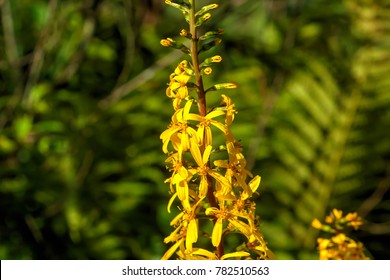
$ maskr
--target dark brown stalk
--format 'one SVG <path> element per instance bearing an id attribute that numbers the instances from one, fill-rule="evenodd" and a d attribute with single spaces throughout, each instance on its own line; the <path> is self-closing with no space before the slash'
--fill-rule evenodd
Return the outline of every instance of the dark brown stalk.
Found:
<path id="1" fill-rule="evenodd" d="M 191 5 L 189 17 L 191 38 L 191 55 L 193 68 L 195 75 L 195 80 L 197 88 L 198 101 L 198 108 L 200 116 L 206 116 L 207 112 L 206 93 L 204 88 L 203 81 L 199 64 L 198 49 L 198 44 L 197 29 L 195 25 L 196 20 L 195 15 L 195 0 L 190 0 L 190 5 Z M 217 203 L 214 194 L 213 182 L 212 178 L 208 174 L 207 179 L 208 187 L 207 198 L 209 202 L 211 207 L 217 207 Z M 217 248 L 217 253 L 219 259 L 224 253 L 224 249 L 223 242 L 220 242 L 220 244 Z M 205 149 L 205 143 L 203 143 L 201 149 L 203 153 Z M 208 167 L 210 167 L 210 160 L 207 164 Z"/>

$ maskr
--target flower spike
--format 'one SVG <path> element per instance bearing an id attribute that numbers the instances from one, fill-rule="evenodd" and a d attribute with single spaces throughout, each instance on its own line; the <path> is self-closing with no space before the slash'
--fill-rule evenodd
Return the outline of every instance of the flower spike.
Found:
<path id="1" fill-rule="evenodd" d="M 166 209 L 170 213 L 173 205 L 177 204 L 181 212 L 174 217 L 170 224 L 174 229 L 170 235 L 164 239 L 164 243 L 173 243 L 161 259 L 170 259 L 175 255 L 180 259 L 269 259 L 273 256 L 259 230 L 258 218 L 255 213 L 255 203 L 251 201 L 251 197 L 257 190 L 260 184 L 260 176 L 253 176 L 246 168 L 246 161 L 239 144 L 230 129 L 237 111 L 233 102 L 228 96 L 221 94 L 221 104 L 209 109 L 206 104 L 206 92 L 237 88 L 236 84 L 231 82 L 215 84 L 205 91 L 203 79 L 212 74 L 211 64 L 222 62 L 222 57 L 218 55 L 211 56 L 199 64 L 199 54 L 207 51 L 222 42 L 219 37 L 224 31 L 209 31 L 202 35 L 198 34 L 197 28 L 211 18 L 210 11 L 218 8 L 217 4 L 207 5 L 196 11 L 195 0 L 177 0 L 175 1 L 166 1 L 167 4 L 181 10 L 185 19 L 189 24 L 189 28 L 180 30 L 181 39 L 189 41 L 188 46 L 169 38 L 160 41 L 163 46 L 178 49 L 189 55 L 188 60 L 181 61 L 170 76 L 166 94 L 171 99 L 174 110 L 170 125 L 160 136 L 163 144 L 163 151 L 168 157 L 166 161 L 170 176 L 165 182 L 169 183 L 169 192 L 171 196 Z M 242 235 L 246 243 L 237 245 L 235 250 L 225 253 L 225 237 L 232 233 Z M 215 144 L 217 137 L 213 137 L 214 133 L 219 133 L 224 141 Z M 205 223 L 199 223 L 200 219 L 208 219 L 212 225 L 212 229 Z M 203 242 L 198 244 L 198 240 L 207 238 L 209 242 Z M 351 224 L 355 218 L 350 216 Z M 203 244 L 205 248 L 200 248 L 199 244 Z"/>

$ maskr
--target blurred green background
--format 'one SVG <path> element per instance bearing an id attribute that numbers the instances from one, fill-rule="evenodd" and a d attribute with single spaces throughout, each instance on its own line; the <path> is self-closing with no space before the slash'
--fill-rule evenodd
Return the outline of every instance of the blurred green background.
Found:
<path id="1" fill-rule="evenodd" d="M 176 36 L 186 25 L 179 12 L 157 0 L 0 0 L 1 19 L 0 26 L 0 259 L 159 259 L 167 248 L 162 239 L 171 232 L 169 221 L 174 217 L 166 212 L 169 185 L 162 183 L 169 175 L 165 168 L 159 135 L 168 125 L 172 111 L 171 102 L 164 94 L 169 75 L 184 56 L 159 45 L 160 38 Z M 318 233 L 309 226 L 314 217 L 321 218 L 334 207 L 347 211 L 359 211 L 366 221 L 364 228 L 351 236 L 363 241 L 374 259 L 389 259 L 390 215 L 390 0 L 219 0 L 220 7 L 206 26 L 211 29 L 221 28 L 225 30 L 222 44 L 209 54 L 222 54 L 223 60 L 206 79 L 206 86 L 216 82 L 237 82 L 239 89 L 225 92 L 233 99 L 239 112 L 232 129 L 244 145 L 249 169 L 262 177 L 260 195 L 257 199 L 257 210 L 262 220 L 262 229 L 270 247 L 279 259 L 318 259 L 314 242 Z"/>

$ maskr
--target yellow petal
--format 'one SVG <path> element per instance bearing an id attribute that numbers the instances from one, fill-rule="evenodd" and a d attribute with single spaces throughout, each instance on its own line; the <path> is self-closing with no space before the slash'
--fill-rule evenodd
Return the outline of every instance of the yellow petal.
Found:
<path id="1" fill-rule="evenodd" d="M 185 132 L 184 132 L 181 137 L 181 145 L 180 145 L 183 151 L 187 151 L 190 147 L 190 143 L 188 134 Z"/>
<path id="2" fill-rule="evenodd" d="M 188 97 L 188 91 L 187 87 L 180 87 L 178 91 L 179 95 L 178 97 L 182 99 L 184 99 Z"/>
<path id="3" fill-rule="evenodd" d="M 241 186 L 243 188 L 243 192 L 241 196 L 241 199 L 244 200 L 252 196 L 252 191 L 248 185 L 245 181 L 245 173 L 244 175 L 240 174 L 234 174 L 236 175 L 235 177 L 240 187 Z"/>
<path id="4" fill-rule="evenodd" d="M 229 181 L 222 175 L 217 172 L 211 170 L 207 172 L 209 173 L 208 174 L 218 181 L 221 185 L 221 191 L 222 195 L 226 195 L 230 193 L 231 189 L 231 185 Z"/>
<path id="5" fill-rule="evenodd" d="M 327 216 L 326 215 L 325 222 L 329 224 L 333 223 L 334 220 L 332 216 Z"/>
<path id="6" fill-rule="evenodd" d="M 168 243 L 175 242 L 184 235 L 177 234 L 181 231 L 182 226 L 178 226 L 170 235 L 164 238 L 164 243 Z"/>
<path id="7" fill-rule="evenodd" d="M 180 212 L 177 216 L 176 214 L 176 217 L 172 219 L 172 221 L 170 223 L 171 227 L 172 226 L 176 225 L 179 221 L 180 220 L 183 218 L 184 214 L 184 212 Z"/>
<path id="8" fill-rule="evenodd" d="M 188 177 L 188 172 L 186 168 L 182 166 L 179 168 L 178 174 L 184 179 L 187 179 Z"/>
<path id="9" fill-rule="evenodd" d="M 334 216 L 336 220 L 341 219 L 342 217 L 342 210 L 334 209 L 333 208 L 332 213 Z"/>
<path id="10" fill-rule="evenodd" d="M 225 135 L 227 132 L 227 127 L 223 124 L 215 120 L 212 120 L 211 123 L 213 125 L 223 132 Z"/>
<path id="11" fill-rule="evenodd" d="M 199 186 L 199 197 L 202 198 L 206 197 L 208 190 L 208 184 L 206 176 L 202 176 L 201 179 Z"/>
<path id="12" fill-rule="evenodd" d="M 200 248 L 193 248 L 192 255 L 196 255 L 203 256 L 211 260 L 217 260 L 217 256 L 213 253 L 207 250 Z"/>
<path id="13" fill-rule="evenodd" d="M 189 135 L 193 138 L 194 138 L 194 139 L 196 143 L 200 143 L 201 142 L 199 136 L 198 137 L 198 133 L 194 128 L 190 127 L 187 127 L 186 131 L 188 134 Z"/>
<path id="14" fill-rule="evenodd" d="M 188 185 L 186 181 L 182 181 L 177 184 L 176 185 L 176 193 L 177 193 L 180 200 L 183 201 L 188 199 Z"/>
<path id="15" fill-rule="evenodd" d="M 341 233 L 337 234 L 336 236 L 332 237 L 332 241 L 337 244 L 343 244 L 347 238 L 345 234 Z"/>
<path id="16" fill-rule="evenodd" d="M 242 251 L 238 251 L 240 252 L 236 252 L 225 254 L 221 257 L 221 260 L 223 260 L 231 258 L 238 258 L 250 256 L 250 253 Z"/>
<path id="17" fill-rule="evenodd" d="M 174 134 L 180 130 L 181 129 L 177 127 L 173 127 L 166 130 L 160 135 L 160 139 L 162 139 L 163 143 L 163 148 L 162 148 L 164 153 L 168 153 L 168 149 L 167 148 L 170 140 L 173 134 Z"/>
<path id="18" fill-rule="evenodd" d="M 250 227 L 246 224 L 243 222 L 239 220 L 232 220 L 234 219 L 228 221 L 238 230 L 242 233 L 248 238 L 250 237 L 251 233 Z"/>
<path id="19" fill-rule="evenodd" d="M 316 229 L 322 229 L 323 225 L 322 224 L 318 219 L 314 219 L 311 224 L 312 227 Z"/>
<path id="20" fill-rule="evenodd" d="M 212 135 L 211 128 L 209 127 L 205 127 L 205 137 L 204 142 L 206 146 L 212 145 Z"/>
<path id="21" fill-rule="evenodd" d="M 173 246 L 168 249 L 161 259 L 162 260 L 167 260 L 175 253 L 177 249 L 181 244 L 181 242 L 182 244 L 184 240 L 183 238 L 181 239 L 174 244 Z"/>
<path id="22" fill-rule="evenodd" d="M 321 238 L 317 238 L 317 241 L 319 250 L 323 250 L 327 249 L 329 244 L 331 244 L 331 241 L 329 239 Z"/>
<path id="23" fill-rule="evenodd" d="M 205 212 L 206 215 L 214 215 L 220 211 L 218 208 L 214 207 L 210 207 L 206 209 Z"/>
<path id="24" fill-rule="evenodd" d="M 205 127 L 203 126 L 199 126 L 198 130 L 197 131 L 197 135 L 200 140 L 200 143 L 203 143 L 204 139 L 204 131 Z"/>
<path id="25" fill-rule="evenodd" d="M 197 114 L 191 113 L 189 113 L 187 117 L 188 120 L 192 120 L 200 122 L 202 122 L 204 119 L 205 118 Z"/>
<path id="26" fill-rule="evenodd" d="M 186 118 L 187 118 L 187 116 L 189 113 L 191 106 L 193 102 L 193 100 L 191 99 L 187 101 L 184 107 L 183 112 L 183 117 Z"/>
<path id="27" fill-rule="evenodd" d="M 195 161 L 198 165 L 200 167 L 204 166 L 203 165 L 202 157 L 198 145 L 192 137 L 191 139 L 191 143 L 190 150 L 193 157 Z"/>
<path id="28" fill-rule="evenodd" d="M 218 247 L 221 241 L 222 233 L 222 226 L 223 228 L 222 218 L 218 218 L 214 226 L 212 233 L 212 242 L 213 246 Z"/>
<path id="29" fill-rule="evenodd" d="M 359 218 L 359 217 L 357 213 L 358 212 L 351 212 L 353 213 L 348 213 L 345 217 L 346 221 L 352 221 Z"/>
<path id="30" fill-rule="evenodd" d="M 221 110 L 215 110 L 211 112 L 206 115 L 207 120 L 208 119 L 211 119 L 225 114 L 225 112 Z"/>
<path id="31" fill-rule="evenodd" d="M 182 84 L 182 85 L 187 83 L 190 78 L 190 76 L 188 75 L 185 72 L 181 73 L 181 74 L 174 77 L 174 81 L 175 79 L 178 83 Z"/>
<path id="32" fill-rule="evenodd" d="M 182 201 L 182 205 L 184 209 L 184 210 L 189 211 L 191 210 L 191 205 L 189 201 L 189 199 L 184 200 Z"/>
<path id="33" fill-rule="evenodd" d="M 214 162 L 214 166 L 225 168 L 228 168 L 228 164 L 226 160 L 215 160 Z"/>
<path id="34" fill-rule="evenodd" d="M 186 243 L 191 243 L 191 244 L 196 242 L 198 238 L 198 220 L 196 219 L 191 219 L 188 225 L 186 239 Z M 187 247 L 188 249 L 188 246 Z"/>
<path id="35" fill-rule="evenodd" d="M 250 184 L 248 184 L 253 193 L 256 192 L 256 191 L 259 186 L 261 181 L 261 177 L 257 175 L 248 183 Z"/>
<path id="36" fill-rule="evenodd" d="M 173 194 L 168 203 L 167 209 L 168 213 L 171 213 L 170 209 L 173 202 L 177 196 L 177 193 Z"/>
<path id="37" fill-rule="evenodd" d="M 203 154 L 202 160 L 204 165 L 206 165 L 206 163 L 207 163 L 211 153 L 212 147 L 211 145 L 208 145 L 205 150 Z"/>

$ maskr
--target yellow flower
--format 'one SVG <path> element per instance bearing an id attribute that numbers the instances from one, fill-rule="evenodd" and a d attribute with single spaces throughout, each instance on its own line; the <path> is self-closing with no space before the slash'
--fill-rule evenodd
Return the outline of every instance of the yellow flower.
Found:
<path id="1" fill-rule="evenodd" d="M 253 247 L 259 246 L 255 241 L 256 240 L 260 242 L 262 247 L 264 245 L 263 238 L 259 232 L 255 224 L 255 218 L 254 207 L 247 207 L 246 209 L 238 208 L 236 203 L 230 210 L 223 207 L 223 203 L 220 209 L 214 207 L 210 207 L 206 209 L 205 214 L 210 216 L 214 216 L 216 219 L 212 233 L 212 242 L 213 246 L 217 247 L 221 241 L 223 233 L 223 222 L 225 219 L 228 223 L 228 228 L 231 230 L 237 230 L 247 237 L 252 243 Z M 257 245 L 253 245 L 253 241 Z M 246 219 L 247 223 L 243 221 Z"/>
<path id="2" fill-rule="evenodd" d="M 171 141 L 175 150 L 183 152 L 187 151 L 190 147 L 190 139 L 195 139 L 195 143 L 198 143 L 199 141 L 196 130 L 189 125 L 187 121 L 188 121 L 188 117 L 190 109 L 192 104 L 192 100 L 188 100 L 184 108 L 177 110 L 172 117 L 172 121 L 168 129 L 163 132 L 160 137 L 163 143 L 163 152 L 168 154 L 168 145 Z"/>
<path id="3" fill-rule="evenodd" d="M 258 188 L 261 180 L 260 176 L 256 176 L 247 183 L 247 177 L 254 177 L 246 168 L 247 163 L 242 152 L 242 148 L 229 129 L 237 112 L 235 106 L 229 97 L 222 95 L 222 105 L 209 111 L 204 101 L 206 93 L 225 89 L 236 88 L 236 83 L 224 83 L 216 84 L 205 90 L 199 78 L 212 73 L 211 64 L 222 62 L 222 57 L 218 55 L 209 57 L 200 63 L 198 55 L 219 44 L 221 40 L 218 36 L 223 30 L 206 32 L 202 37 L 197 34 L 191 34 L 186 29 L 182 29 L 180 35 L 186 39 L 198 41 L 198 49 L 194 50 L 192 45 L 188 47 L 169 38 L 161 40 L 161 45 L 179 49 L 190 56 L 192 63 L 185 60 L 180 62 L 170 76 L 166 94 L 172 101 L 174 112 L 169 126 L 160 136 L 163 152 L 169 155 L 166 161 L 171 176 L 164 181 L 170 183 L 170 197 L 167 207 L 169 213 L 174 202 L 181 202 L 178 208 L 182 211 L 173 218 L 170 224 L 174 229 L 163 241 L 167 243 L 173 243 L 161 259 L 170 259 L 175 253 L 179 259 L 201 260 L 206 259 L 267 259 L 272 258 L 273 254 L 267 247 L 263 237 L 258 228 L 259 218 L 256 214 L 256 204 L 249 199 Z M 181 10 L 190 26 L 190 31 L 199 27 L 211 17 L 209 10 L 217 8 L 217 4 L 206 5 L 196 12 L 195 5 L 190 5 L 185 1 L 178 4 L 173 1 L 165 0 L 166 3 Z M 200 233 L 205 237 L 209 236 L 199 226 L 199 219 L 204 218 L 205 214 L 214 224 L 210 237 L 212 245 L 217 248 L 213 252 L 196 246 Z M 211 157 L 213 149 L 213 131 L 222 132 L 227 146 L 221 149 L 228 159 L 224 158 L 212 162 Z M 221 253 L 227 248 L 223 238 L 230 233 L 244 235 L 247 241 L 231 252 Z M 189 98 L 189 91 L 193 89 L 197 89 L 199 113 L 191 113 L 191 107 L 194 101 Z M 194 83 L 190 81 L 193 76 Z"/>
<path id="4" fill-rule="evenodd" d="M 238 187 L 238 186 L 242 188 L 247 198 L 252 196 L 252 192 L 253 193 L 251 189 L 245 181 L 248 174 L 245 169 L 242 168 L 240 162 L 236 160 L 235 159 L 232 163 L 226 160 L 217 160 L 213 162 L 215 166 L 226 169 L 225 177 L 228 179 L 232 186 Z"/>
<path id="5" fill-rule="evenodd" d="M 170 78 L 170 83 L 166 91 L 166 95 L 171 98 L 174 99 L 173 104 L 174 110 L 178 110 L 180 108 L 181 102 L 184 99 L 188 98 L 188 92 L 187 83 L 190 78 L 190 76 L 185 72 L 182 73 L 178 75 L 172 74 Z"/>
<path id="6" fill-rule="evenodd" d="M 342 210 L 334 209 L 333 208 L 332 213 L 333 216 L 336 220 L 340 220 L 342 217 L 342 212 L 343 214 Z"/>
<path id="7" fill-rule="evenodd" d="M 245 169 L 246 165 L 246 161 L 245 158 L 241 152 L 241 147 L 233 136 L 230 130 L 227 129 L 225 134 L 226 142 L 226 146 L 228 153 L 229 159 L 228 161 L 224 160 L 217 160 L 214 162 L 215 166 L 226 169 L 225 177 L 229 180 L 233 186 L 239 186 L 243 188 L 244 192 L 246 192 L 249 197 L 253 194 L 251 190 L 246 183 L 247 176 L 254 177 L 249 171 Z"/>
<path id="8" fill-rule="evenodd" d="M 213 230 L 212 233 L 212 242 L 213 246 L 218 247 L 221 241 L 223 229 L 223 220 L 229 219 L 228 218 L 228 213 L 225 209 L 221 209 L 221 210 L 214 207 L 211 207 L 206 209 L 205 214 L 208 215 L 212 215 L 216 217 L 217 219 L 214 224 Z"/>
<path id="9" fill-rule="evenodd" d="M 345 216 L 346 222 L 347 220 L 347 225 L 351 226 L 356 230 L 358 230 L 361 225 L 363 224 L 363 220 L 362 219 L 358 214 L 359 213 L 355 212 L 353 213 L 349 213 Z"/>
<path id="10" fill-rule="evenodd" d="M 335 235 L 337 236 L 332 237 L 332 241 L 337 244 L 343 244 L 345 242 L 346 238 L 345 234 L 340 233 L 340 234 Z"/>
<path id="11" fill-rule="evenodd" d="M 270 250 L 269 250 L 263 237 L 257 229 L 256 230 L 249 238 L 246 246 L 248 249 L 252 251 L 258 255 L 258 259 L 275 259 L 275 257 L 272 251 Z"/>
<path id="12" fill-rule="evenodd" d="M 171 98 L 177 98 L 184 99 L 188 97 L 188 92 L 187 83 L 191 77 L 185 72 L 181 73 L 172 77 L 171 82 L 168 89 L 167 90 L 167 96 Z"/>
<path id="13" fill-rule="evenodd" d="M 312 227 L 313 227 L 317 229 L 321 229 L 323 226 L 321 222 L 317 219 L 315 219 L 312 221 L 312 225 L 311 223 Z"/>
<path id="14" fill-rule="evenodd" d="M 325 238 L 317 238 L 318 250 L 320 255 L 320 259 L 342 260 L 351 259 L 368 259 L 364 253 L 364 247 L 362 243 L 355 241 L 347 236 L 344 232 L 347 226 L 351 226 L 357 229 L 361 225 L 362 221 L 356 212 L 354 213 L 350 213 L 343 217 L 341 210 L 333 209 L 330 216 L 327 216 L 325 220 L 326 224 L 324 225 L 316 219 L 312 221 L 312 226 L 323 231 L 334 234 L 329 239 Z"/>
<path id="15" fill-rule="evenodd" d="M 329 239 L 322 238 L 318 238 L 317 241 L 319 249 L 322 250 L 326 249 L 331 242 Z"/>
<path id="16" fill-rule="evenodd" d="M 229 193 L 231 189 L 230 183 L 226 179 L 226 178 L 217 172 L 213 170 L 208 166 L 209 158 L 211 153 L 212 147 L 211 145 L 207 146 L 202 155 L 198 146 L 195 140 L 191 139 L 190 151 L 198 167 L 193 169 L 195 173 L 196 173 L 200 176 L 199 191 L 199 197 L 203 198 L 206 196 L 208 189 L 208 183 L 207 176 L 209 175 L 222 185 L 224 193 Z"/>
<path id="17" fill-rule="evenodd" d="M 172 187 L 172 184 L 175 182 L 187 179 L 188 177 L 188 170 L 183 166 L 182 157 L 182 153 L 181 152 L 177 152 L 170 155 L 165 161 L 165 162 L 170 163 L 172 167 L 168 170 L 172 172 L 172 175 L 169 181 L 171 182 L 170 186 Z M 178 175 L 181 180 L 175 179 Z M 173 191 L 172 189 L 170 190 Z"/>
<path id="18" fill-rule="evenodd" d="M 177 243 L 173 246 L 172 246 L 164 256 L 168 258 L 177 250 L 179 245 L 184 241 L 186 249 L 190 251 L 192 250 L 192 244 L 197 242 L 198 236 L 198 220 L 195 212 L 197 208 L 198 204 L 196 204 L 190 208 L 192 209 L 185 210 L 177 215 L 171 222 L 171 225 L 177 228 L 167 237 L 164 239 L 164 243 L 175 242 Z"/>
<path id="19" fill-rule="evenodd" d="M 189 67 L 188 69 L 188 61 L 186 60 L 182 60 L 184 61 L 181 61 L 175 69 L 174 72 L 175 75 L 179 75 L 183 73 L 188 71 Z"/>
<path id="20" fill-rule="evenodd" d="M 256 175 L 248 184 L 250 191 L 243 192 L 240 197 L 241 200 L 245 200 L 249 198 L 252 194 L 256 192 L 259 186 L 261 181 L 261 177 L 258 175 Z"/>
<path id="21" fill-rule="evenodd" d="M 182 100 L 188 98 L 188 89 L 187 84 L 191 76 L 192 71 L 188 67 L 188 61 L 184 60 L 179 63 L 174 72 L 170 76 L 170 82 L 166 91 L 166 95 L 170 98 L 174 99 L 173 102 L 173 106 L 175 111 L 179 109 Z"/>
<path id="22" fill-rule="evenodd" d="M 227 129 L 227 133 L 225 135 L 226 142 L 226 146 L 228 153 L 230 162 L 234 162 L 236 160 L 240 163 L 243 168 L 245 168 L 246 164 L 246 162 L 245 158 L 242 153 L 242 147 L 239 143 L 235 138 L 232 133 L 229 129 Z"/>
<path id="23" fill-rule="evenodd" d="M 200 140 L 200 144 L 205 144 L 206 146 L 211 145 L 212 145 L 212 134 L 211 130 L 210 125 L 212 125 L 216 127 L 224 133 L 227 133 L 227 129 L 223 124 L 213 119 L 217 117 L 225 114 L 223 111 L 219 110 L 215 110 L 210 112 L 205 116 L 204 117 L 197 114 L 189 114 L 188 118 L 191 120 L 198 121 L 199 123 L 197 133 Z"/>
<path id="24" fill-rule="evenodd" d="M 325 221 L 325 222 L 329 224 L 333 223 L 334 219 L 332 216 L 326 216 Z"/>
<path id="25" fill-rule="evenodd" d="M 222 103 L 225 107 L 226 105 L 226 117 L 225 121 L 226 125 L 231 125 L 232 121 L 233 122 L 235 114 L 237 113 L 234 103 L 232 103 L 231 99 L 225 95 L 222 95 Z"/>

